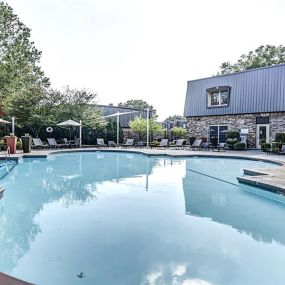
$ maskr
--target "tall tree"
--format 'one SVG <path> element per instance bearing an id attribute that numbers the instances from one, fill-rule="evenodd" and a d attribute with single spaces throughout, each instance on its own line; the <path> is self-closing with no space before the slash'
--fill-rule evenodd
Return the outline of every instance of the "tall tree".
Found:
<path id="1" fill-rule="evenodd" d="M 144 139 L 146 137 L 147 131 L 147 120 L 143 118 L 139 117 L 135 117 L 134 120 L 130 121 L 129 124 L 129 125 L 131 129 L 134 133 L 138 134 L 140 140 Z M 164 130 L 160 124 L 156 122 L 154 118 L 151 118 L 149 121 L 149 130 L 151 135 L 154 135 L 163 134 L 165 130 Z"/>
<path id="2" fill-rule="evenodd" d="M 36 89 L 42 90 L 49 86 L 49 79 L 44 74 L 39 65 L 40 62 L 41 52 L 37 50 L 34 44 L 30 39 L 31 35 L 30 29 L 23 24 L 10 6 L 4 2 L 0 2 L 0 98 L 5 101 L 6 98 L 12 93 L 16 92 L 17 95 L 20 90 L 24 89 L 24 92 L 32 92 Z"/>
<path id="3" fill-rule="evenodd" d="M 123 103 L 122 102 L 118 104 L 118 106 L 132 108 L 138 109 L 142 109 L 144 110 L 148 108 L 150 109 L 150 113 L 151 111 L 153 116 L 157 115 L 156 114 L 156 111 L 153 106 L 149 104 L 145 101 L 140 99 L 132 99 L 127 101 Z"/>
<path id="4" fill-rule="evenodd" d="M 252 51 L 247 54 L 243 54 L 236 63 L 232 64 L 230 62 L 226 62 L 222 63 L 220 67 L 220 72 L 217 74 L 226 74 L 252 69 L 285 63 L 285 47 L 281 45 L 277 46 L 271 45 L 263 45 Z"/>

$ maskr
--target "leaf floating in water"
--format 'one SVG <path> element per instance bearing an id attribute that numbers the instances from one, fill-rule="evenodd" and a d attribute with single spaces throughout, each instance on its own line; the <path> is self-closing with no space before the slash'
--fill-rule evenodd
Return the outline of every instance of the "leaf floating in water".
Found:
<path id="1" fill-rule="evenodd" d="M 80 272 L 80 274 L 77 274 L 77 277 L 80 278 L 86 277 L 85 276 L 83 272 Z"/>

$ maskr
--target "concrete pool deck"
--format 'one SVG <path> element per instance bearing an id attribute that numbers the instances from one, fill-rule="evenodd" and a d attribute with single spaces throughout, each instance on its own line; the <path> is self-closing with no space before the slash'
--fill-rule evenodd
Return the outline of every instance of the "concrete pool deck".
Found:
<path id="1" fill-rule="evenodd" d="M 256 160 L 275 163 L 279 165 L 280 167 L 264 169 L 244 169 L 244 173 L 249 176 L 237 177 L 239 182 L 260 187 L 267 190 L 285 194 L 285 155 L 268 155 L 258 150 L 234 151 L 201 151 L 166 149 L 131 148 L 99 148 L 95 147 L 89 148 L 73 149 L 53 149 L 33 151 L 25 154 L 21 152 L 12 155 L 7 158 L 16 160 L 24 158 L 45 158 L 49 155 L 58 153 L 75 152 L 82 151 L 86 152 L 97 151 L 102 151 L 129 152 L 138 153 L 150 156 L 190 157 L 201 157 L 234 158 Z M 6 159 L 6 154 L 0 154 L 0 159 Z"/>

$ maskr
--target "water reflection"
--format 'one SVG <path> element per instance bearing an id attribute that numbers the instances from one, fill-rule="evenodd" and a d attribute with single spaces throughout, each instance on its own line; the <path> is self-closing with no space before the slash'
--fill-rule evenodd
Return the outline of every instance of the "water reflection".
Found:
<path id="1" fill-rule="evenodd" d="M 267 242 L 278 241 L 285 245 L 285 233 L 284 228 L 280 226 L 284 220 L 284 206 L 280 203 L 267 199 L 261 196 L 265 190 L 259 190 L 253 187 L 241 184 L 237 187 L 221 181 L 215 180 L 211 177 L 203 176 L 197 172 L 191 172 L 192 167 L 191 162 L 187 162 L 186 167 L 188 170 L 183 181 L 183 188 L 185 200 L 185 208 L 186 214 L 210 218 L 216 222 L 231 226 L 241 232 L 249 235 L 255 239 Z M 270 219 L 274 216 L 274 220 Z"/>
<path id="2" fill-rule="evenodd" d="M 276 276 L 272 284 L 282 284 L 278 275 L 285 259 L 284 248 L 285 234 L 280 226 L 285 217 L 284 206 L 242 190 L 238 187 L 221 181 L 213 181 L 212 177 L 201 176 L 198 172 L 206 172 L 212 176 L 223 177 L 232 183 L 236 182 L 234 174 L 242 169 L 238 164 L 194 159 L 149 158 L 143 155 L 99 153 L 74 153 L 76 154 L 51 156 L 48 160 L 28 160 L 16 167 L 11 174 L 3 180 L 7 190 L 4 197 L 0 202 L 0 270 L 40 284 L 138 284 L 142 285 L 159 284 L 185 285 L 242 284 L 267 284 L 272 276 Z M 271 274 L 260 269 L 269 265 Z M 254 259 L 254 253 L 258 251 L 261 260 Z M 77 276 L 80 272 L 84 272 L 84 278 L 78 280 Z M 264 262 L 265 257 L 270 257 L 270 264 Z M 268 215 L 276 218 L 268 223 Z M 255 272 L 260 272 L 260 279 L 256 278 Z M 229 165 L 235 165 L 233 169 L 229 170 Z M 265 282 L 246 282 L 260 280 Z M 194 168 L 196 172 L 187 171 Z"/>
<path id="3" fill-rule="evenodd" d="M 66 156 L 59 155 L 51 157 L 47 159 L 27 159 L 16 167 L 1 183 L 5 186 L 6 190 L 4 197 L 0 201 L 0 271 L 7 272 L 11 272 L 19 259 L 30 249 L 30 244 L 41 231 L 41 229 L 35 218 L 45 205 L 50 203 L 59 202 L 66 207 L 77 205 L 83 205 L 97 198 L 100 194 L 97 190 L 98 186 L 104 182 L 109 181 L 119 182 L 127 178 L 146 175 L 146 182 L 145 186 L 147 191 L 147 177 L 151 172 L 157 161 L 143 156 L 136 156 L 136 167 L 133 167 L 133 155 L 127 154 L 112 155 L 103 153 L 97 154 L 85 154 L 73 154 Z"/>

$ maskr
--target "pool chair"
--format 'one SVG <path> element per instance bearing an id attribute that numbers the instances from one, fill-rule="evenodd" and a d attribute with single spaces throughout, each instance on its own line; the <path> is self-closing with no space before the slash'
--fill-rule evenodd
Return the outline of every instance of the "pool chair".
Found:
<path id="1" fill-rule="evenodd" d="M 97 147 L 106 147 L 107 145 L 105 143 L 103 138 L 97 138 Z"/>
<path id="2" fill-rule="evenodd" d="M 134 142 L 134 139 L 127 139 L 126 143 L 121 145 L 123 147 L 132 147 Z"/>
<path id="3" fill-rule="evenodd" d="M 63 147 L 71 147 L 71 142 L 73 141 L 68 141 L 68 139 L 67 138 L 63 138 L 62 141 L 63 141 L 62 146 Z"/>
<path id="4" fill-rule="evenodd" d="M 115 142 L 113 141 L 108 141 L 108 147 L 116 147 L 117 146 Z"/>
<path id="5" fill-rule="evenodd" d="M 191 146 L 189 147 L 193 150 L 201 149 L 202 141 L 202 139 L 195 139 L 195 140 Z"/>
<path id="6" fill-rule="evenodd" d="M 210 150 L 210 144 L 206 142 L 203 142 L 201 146 L 201 149 L 204 150 Z"/>
<path id="7" fill-rule="evenodd" d="M 167 148 L 168 146 L 168 139 L 161 139 L 161 141 L 159 145 L 156 147 L 161 148 Z"/>
<path id="8" fill-rule="evenodd" d="M 226 151 L 227 147 L 227 144 L 225 143 L 219 143 L 217 146 L 217 150 L 220 151 Z"/>
<path id="9" fill-rule="evenodd" d="M 48 144 L 50 148 L 59 148 L 63 146 L 63 144 L 58 144 L 55 139 L 56 138 L 47 138 Z"/>
<path id="10" fill-rule="evenodd" d="M 80 146 L 80 139 L 78 138 L 74 139 L 76 140 L 72 140 L 71 139 L 70 144 L 71 149 L 72 147 L 77 148 L 81 147 Z"/>
<path id="11" fill-rule="evenodd" d="M 177 139 L 173 145 L 169 145 L 170 148 L 175 149 L 180 149 L 184 147 L 184 143 L 185 139 L 178 139 L 178 141 Z"/>
<path id="12" fill-rule="evenodd" d="M 281 150 L 280 149 L 279 154 L 283 154 L 284 156 L 285 152 L 285 145 L 282 145 Z"/>
<path id="13" fill-rule="evenodd" d="M 34 149 L 43 149 L 48 148 L 48 145 L 43 143 L 41 139 L 39 138 L 33 138 L 32 141 L 33 142 L 32 147 Z"/>
<path id="14" fill-rule="evenodd" d="M 145 146 L 145 143 L 143 141 L 139 141 L 136 143 L 136 147 L 137 147 L 141 148 Z"/>

